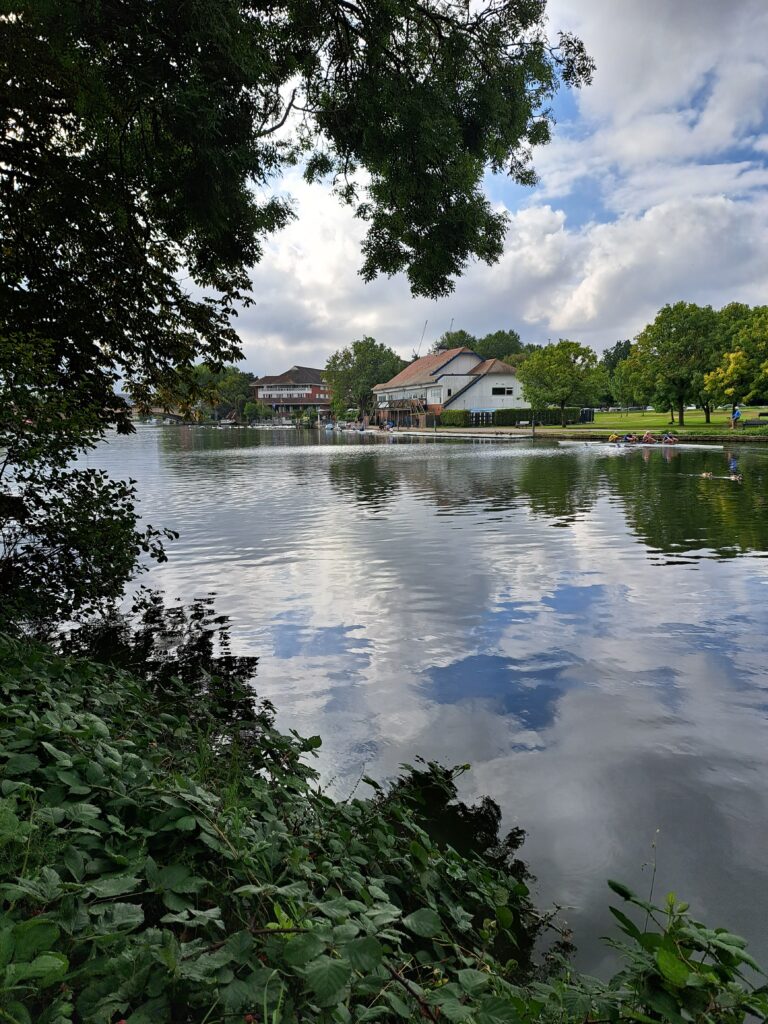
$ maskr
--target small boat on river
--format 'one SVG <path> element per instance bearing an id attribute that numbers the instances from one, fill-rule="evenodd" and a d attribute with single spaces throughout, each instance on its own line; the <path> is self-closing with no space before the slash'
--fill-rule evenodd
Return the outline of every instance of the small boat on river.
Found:
<path id="1" fill-rule="evenodd" d="M 582 447 L 631 450 L 636 448 L 653 449 L 680 449 L 723 450 L 724 445 L 677 442 L 670 443 L 662 442 L 651 443 L 635 442 L 625 442 L 565 440 L 559 440 L 558 445 L 565 447 Z"/>

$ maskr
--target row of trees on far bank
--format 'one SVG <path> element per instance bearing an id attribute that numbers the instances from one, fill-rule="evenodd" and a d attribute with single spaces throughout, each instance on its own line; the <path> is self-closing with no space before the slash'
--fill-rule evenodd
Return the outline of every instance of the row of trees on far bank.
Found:
<path id="1" fill-rule="evenodd" d="M 522 342 L 516 330 L 498 330 L 479 338 L 462 329 L 446 331 L 429 351 L 435 353 L 466 346 L 485 358 L 498 358 L 516 367 L 526 401 L 536 408 L 555 406 L 563 411 L 570 406 L 652 406 L 659 410 L 668 410 L 684 426 L 686 406 L 695 405 L 704 411 L 707 423 L 716 405 L 768 400 L 768 306 L 754 307 L 734 302 L 719 310 L 682 301 L 664 306 L 634 340 L 620 340 L 599 356 L 591 347 L 566 338 L 543 346 Z M 361 415 L 373 411 L 373 385 L 389 380 L 407 364 L 392 349 L 368 336 L 333 354 L 326 365 L 326 377 L 332 393 L 334 411 L 340 416 L 353 407 Z"/>

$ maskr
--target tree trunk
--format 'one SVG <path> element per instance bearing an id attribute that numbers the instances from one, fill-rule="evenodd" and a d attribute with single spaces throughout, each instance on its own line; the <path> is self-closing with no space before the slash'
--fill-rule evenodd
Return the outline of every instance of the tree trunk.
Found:
<path id="1" fill-rule="evenodd" d="M 711 407 L 709 403 L 703 404 L 703 408 L 705 415 L 705 423 L 710 425 L 711 419 Z"/>
<path id="2" fill-rule="evenodd" d="M 670 424 L 673 425 L 675 424 L 675 417 L 674 408 L 670 406 Z"/>
<path id="3" fill-rule="evenodd" d="M 678 425 L 682 428 L 684 425 L 684 414 L 685 408 L 683 399 L 678 402 Z"/>
<path id="4" fill-rule="evenodd" d="M 561 425 L 564 429 L 566 426 L 565 402 L 563 402 L 561 405 Z"/>

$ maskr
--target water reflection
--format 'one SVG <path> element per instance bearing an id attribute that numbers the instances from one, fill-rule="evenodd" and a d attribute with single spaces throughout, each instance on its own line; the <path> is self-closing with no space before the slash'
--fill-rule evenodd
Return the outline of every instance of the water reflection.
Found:
<path id="1" fill-rule="evenodd" d="M 643 889 L 651 841 L 660 827 L 658 886 L 683 892 L 697 911 L 745 933 L 768 956 L 762 909 L 753 894 L 766 889 L 764 851 L 768 835 L 768 752 L 765 614 L 768 538 L 765 504 L 768 462 L 762 448 L 737 451 L 742 484 L 727 480 L 729 452 L 696 451 L 605 453 L 526 444 L 473 446 L 346 437 L 168 428 L 117 440 L 96 457 L 114 472 L 139 479 L 147 519 L 182 531 L 168 564 L 153 571 L 152 582 L 185 599 L 214 589 L 245 649 L 260 655 L 259 689 L 279 706 L 283 725 L 323 735 L 322 771 L 336 793 L 349 793 L 362 772 L 386 776 L 417 753 L 452 763 L 471 761 L 467 797 L 487 793 L 499 801 L 508 820 L 529 830 L 525 851 L 539 878 L 541 898 L 565 904 L 579 936 L 609 931 L 604 880 L 609 873 Z M 596 948 L 581 940 L 583 962 L 597 969 Z"/>

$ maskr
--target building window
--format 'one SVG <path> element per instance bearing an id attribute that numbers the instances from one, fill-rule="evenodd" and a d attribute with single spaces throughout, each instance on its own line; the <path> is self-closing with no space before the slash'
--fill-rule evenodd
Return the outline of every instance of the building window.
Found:
<path id="1" fill-rule="evenodd" d="M 507 390 L 506 388 L 502 387 L 492 387 L 492 395 L 505 395 Z"/>
<path id="2" fill-rule="evenodd" d="M 447 396 L 450 397 L 451 397 L 452 393 L 452 389 L 448 388 L 450 389 L 447 389 Z"/>
<path id="3" fill-rule="evenodd" d="M 505 393 L 509 396 L 514 396 L 515 393 L 514 388 L 507 388 Z"/>

